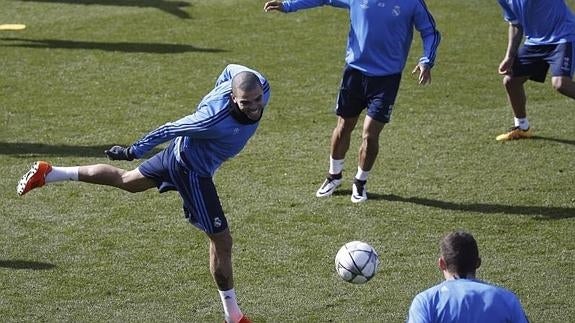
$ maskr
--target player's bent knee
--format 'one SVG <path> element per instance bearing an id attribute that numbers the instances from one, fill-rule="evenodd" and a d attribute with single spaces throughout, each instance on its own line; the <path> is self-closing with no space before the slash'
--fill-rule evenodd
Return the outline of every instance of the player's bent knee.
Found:
<path id="1" fill-rule="evenodd" d="M 503 77 L 503 85 L 507 88 L 509 88 L 517 85 L 521 83 L 515 78 L 511 76 L 507 75 Z"/>
<path id="2" fill-rule="evenodd" d="M 218 253 L 231 253 L 232 248 L 233 244 L 233 240 L 231 235 L 229 231 L 229 229 L 227 229 L 223 231 L 218 233 L 212 234 L 208 234 L 209 239 L 211 240 L 212 244 Z"/>
<path id="3" fill-rule="evenodd" d="M 553 77 L 552 80 L 552 87 L 557 91 L 562 93 L 566 91 L 567 90 L 569 86 L 573 86 L 573 81 L 570 79 L 566 77 Z"/>

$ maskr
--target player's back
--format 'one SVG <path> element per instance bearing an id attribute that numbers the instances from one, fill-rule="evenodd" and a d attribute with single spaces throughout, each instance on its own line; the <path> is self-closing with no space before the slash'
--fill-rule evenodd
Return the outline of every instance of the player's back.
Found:
<path id="1" fill-rule="evenodd" d="M 416 296 L 415 305 L 410 312 L 409 322 L 456 322 L 460 323 L 505 322 L 527 322 L 525 314 L 515 294 L 503 288 L 497 287 L 478 280 L 462 279 L 448 280 L 425 291 Z"/>

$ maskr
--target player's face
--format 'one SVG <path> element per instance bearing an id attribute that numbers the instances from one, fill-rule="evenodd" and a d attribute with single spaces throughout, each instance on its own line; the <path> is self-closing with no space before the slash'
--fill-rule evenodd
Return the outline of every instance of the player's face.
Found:
<path id="1" fill-rule="evenodd" d="M 236 103 L 240 110 L 250 119 L 255 120 L 259 120 L 263 111 L 263 90 L 258 86 L 255 90 L 247 91 L 237 90 L 238 93 L 232 94 L 232 99 L 234 103 Z"/>

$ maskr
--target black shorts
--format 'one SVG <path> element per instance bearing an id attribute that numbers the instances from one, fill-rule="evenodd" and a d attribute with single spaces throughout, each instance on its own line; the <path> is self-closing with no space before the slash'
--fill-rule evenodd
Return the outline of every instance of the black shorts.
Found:
<path id="1" fill-rule="evenodd" d="M 336 114 L 343 118 L 358 117 L 364 109 L 367 108 L 367 115 L 376 120 L 385 123 L 389 123 L 393 108 L 399 88 L 401 79 L 401 74 L 395 74 L 387 76 L 368 76 L 359 71 L 348 66 L 347 65 L 344 71 L 337 101 Z"/>
<path id="2" fill-rule="evenodd" d="M 184 167 L 176 160 L 174 153 L 174 143 L 172 142 L 168 147 L 142 163 L 138 169 L 145 177 L 155 180 L 160 193 L 172 190 L 178 191 L 183 201 L 183 205 L 184 215 L 190 223 L 209 234 L 221 232 L 228 227 L 228 223 L 223 211 L 215 186 L 211 177 L 204 177 L 200 176 L 195 172 Z"/>
<path id="3" fill-rule="evenodd" d="M 530 79 L 537 82 L 544 82 L 546 77 L 547 72 L 551 67 L 551 76 L 564 76 L 572 78 L 575 71 L 575 42 L 566 42 L 566 43 L 547 45 L 525 45 L 521 47 L 514 62 L 512 69 L 513 76 L 521 77 L 522 76 L 529 76 Z"/>

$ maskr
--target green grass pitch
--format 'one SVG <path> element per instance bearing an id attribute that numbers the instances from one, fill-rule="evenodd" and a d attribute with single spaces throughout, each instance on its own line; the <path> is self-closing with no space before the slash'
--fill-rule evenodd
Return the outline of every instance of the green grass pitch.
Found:
<path id="1" fill-rule="evenodd" d="M 227 63 L 239 63 L 256 68 L 268 77 L 274 93 L 256 135 L 238 157 L 224 165 L 214 178 L 233 232 L 236 288 L 242 310 L 256 322 L 403 322 L 414 295 L 443 279 L 436 265 L 438 239 L 449 230 L 461 228 L 472 232 L 478 240 L 483 262 L 477 276 L 517 292 L 532 322 L 575 322 L 575 102 L 554 92 L 549 84 L 528 83 L 528 110 L 536 139 L 500 144 L 493 139 L 513 123 L 497 68 L 506 46 L 507 28 L 496 1 L 427 0 L 443 37 L 431 86 L 419 87 L 410 72 L 422 48 L 416 34 L 391 123 L 382 132 L 379 158 L 369 179 L 369 202 L 355 206 L 348 200 L 361 136 L 357 127 L 346 163 L 345 182 L 337 195 L 321 200 L 313 196 L 327 169 L 329 138 L 336 119 L 332 112 L 342 68 L 348 24 L 347 11 L 325 7 L 287 15 L 262 12 L 263 1 L 129 0 L 0 0 L 0 23 L 26 23 L 25 31 L 0 31 L 0 286 L 0 320 L 6 322 L 36 321 L 59 322 L 178 322 L 222 322 L 223 316 L 219 297 L 208 271 L 206 237 L 183 220 L 180 199 L 175 193 L 159 194 L 153 190 L 135 195 L 110 188 L 78 183 L 55 184 L 20 198 L 15 193 L 16 182 L 34 161 L 40 159 L 64 166 L 107 162 L 102 151 L 114 144 L 129 144 L 153 128 L 192 112 Z M 358 239 L 372 244 L 381 256 L 380 272 L 368 283 L 357 287 L 339 280 L 332 261 L 341 244 Z M 138 162 L 115 162 L 119 167 L 134 168 Z"/>

